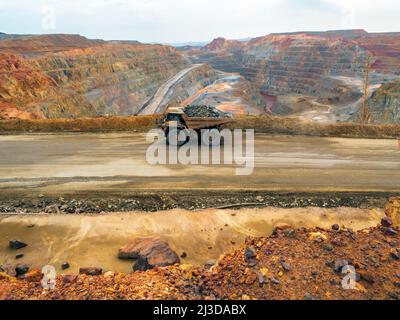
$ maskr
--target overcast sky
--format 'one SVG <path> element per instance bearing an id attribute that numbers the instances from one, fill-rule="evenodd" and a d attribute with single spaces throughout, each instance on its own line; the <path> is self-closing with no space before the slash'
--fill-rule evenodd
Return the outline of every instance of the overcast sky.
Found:
<path id="1" fill-rule="evenodd" d="M 208 41 L 219 36 L 236 39 L 266 35 L 272 32 L 279 32 L 363 28 L 370 32 L 400 31 L 400 1 L 392 0 L 0 0 L 0 32 L 26 34 L 57 33 L 71 33 L 84 35 L 90 38 L 138 40 L 144 42 L 175 42 Z"/>

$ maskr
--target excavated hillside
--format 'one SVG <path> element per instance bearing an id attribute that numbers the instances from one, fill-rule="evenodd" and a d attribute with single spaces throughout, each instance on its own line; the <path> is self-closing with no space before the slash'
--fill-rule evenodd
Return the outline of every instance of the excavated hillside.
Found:
<path id="1" fill-rule="evenodd" d="M 205 64 L 194 65 L 178 50 L 170 46 L 141 44 L 135 41 L 113 41 L 91 40 L 75 35 L 43 35 L 41 36 L 28 36 L 4 37 L 0 41 L 0 119 L 15 119 L 90 117 L 106 115 L 128 115 L 162 113 L 168 106 L 178 106 L 191 99 L 201 97 L 208 98 L 203 89 L 226 82 L 230 75 L 220 72 Z M 240 81 L 232 81 L 227 85 L 219 86 L 213 101 L 207 99 L 210 104 L 239 113 L 262 113 L 264 107 L 262 98 L 257 90 L 252 90 L 249 82 L 240 76 Z"/>
<path id="2" fill-rule="evenodd" d="M 225 40 L 223 44 L 221 39 L 217 39 L 205 48 L 194 53 L 194 61 L 210 63 L 214 68 L 229 72 L 239 72 L 249 80 L 253 82 L 262 90 L 271 94 L 294 93 L 316 93 L 320 86 L 323 77 L 331 74 L 338 75 L 354 75 L 363 71 L 366 58 L 366 51 L 362 48 L 341 38 L 326 38 L 318 35 L 298 34 L 291 35 L 271 35 L 254 39 L 243 43 Z"/>
<path id="3" fill-rule="evenodd" d="M 383 122 L 389 122 L 400 123 L 400 81 L 393 81 L 382 86 L 374 92 L 369 100 L 369 105 L 370 111 L 372 118 L 376 123 L 379 119 Z"/>
<path id="4" fill-rule="evenodd" d="M 0 41 L 1 62 L 0 67 L 0 118 L 32 118 L 48 118 L 94 116 L 109 114 L 128 115 L 134 113 L 155 93 L 159 86 L 172 76 L 191 64 L 174 48 L 166 46 L 117 42 L 105 43 L 101 41 L 94 41 L 81 37 L 59 36 L 45 36 L 11 39 Z"/>
<path id="5" fill-rule="evenodd" d="M 400 78 L 400 33 L 368 33 L 363 30 L 344 30 L 342 31 L 314 32 L 305 32 L 282 34 L 273 34 L 243 42 L 218 38 L 202 49 L 194 49 L 186 51 L 189 57 L 196 63 L 207 63 L 217 69 L 227 72 L 237 72 L 242 75 L 261 91 L 264 95 L 277 97 L 281 104 L 275 109 L 271 105 L 270 112 L 280 114 L 294 114 L 298 113 L 298 108 L 290 103 L 284 103 L 279 97 L 288 97 L 287 101 L 292 101 L 291 95 L 300 95 L 308 101 L 306 107 L 309 111 L 320 107 L 318 103 L 323 103 L 323 111 L 334 114 L 345 114 L 349 116 L 358 111 L 367 58 L 372 57 L 372 73 L 371 82 L 374 89 L 383 83 Z M 394 117 L 385 119 L 379 117 L 378 122 L 395 122 Z M 316 99 L 317 104 L 312 101 Z"/>

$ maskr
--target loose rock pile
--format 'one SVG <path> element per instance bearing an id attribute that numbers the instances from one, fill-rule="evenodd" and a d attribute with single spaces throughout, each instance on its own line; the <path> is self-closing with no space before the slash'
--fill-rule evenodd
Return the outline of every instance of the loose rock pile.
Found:
<path id="1" fill-rule="evenodd" d="M 196 117 L 217 118 L 227 118 L 231 117 L 231 115 L 227 113 L 222 112 L 218 110 L 214 107 L 213 106 L 199 105 L 190 105 L 185 107 L 184 112 L 187 116 L 192 117 Z"/>

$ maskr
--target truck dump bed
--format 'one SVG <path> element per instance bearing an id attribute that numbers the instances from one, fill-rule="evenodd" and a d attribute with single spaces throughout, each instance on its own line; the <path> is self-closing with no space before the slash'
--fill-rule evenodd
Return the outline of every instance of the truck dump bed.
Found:
<path id="1" fill-rule="evenodd" d="M 201 117 L 189 117 L 185 115 L 183 117 L 188 128 L 193 130 L 200 129 L 209 129 L 217 127 L 221 125 L 229 123 L 234 122 L 234 120 L 230 118 L 223 118 Z"/>

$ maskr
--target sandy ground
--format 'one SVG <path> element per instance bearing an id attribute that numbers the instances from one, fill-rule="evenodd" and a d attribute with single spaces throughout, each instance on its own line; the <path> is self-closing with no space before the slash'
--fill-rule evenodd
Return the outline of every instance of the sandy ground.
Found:
<path id="1" fill-rule="evenodd" d="M 158 235 L 168 242 L 179 255 L 186 251 L 187 257 L 182 262 L 200 266 L 211 260 L 216 260 L 224 253 L 238 248 L 244 241 L 247 236 L 257 237 L 270 235 L 276 224 L 289 224 L 295 227 L 315 227 L 328 228 L 335 223 L 357 230 L 377 225 L 383 216 L 383 210 L 376 209 L 332 208 L 334 209 L 311 208 L 279 209 L 275 208 L 224 210 L 211 209 L 192 212 L 179 209 L 154 213 L 133 212 L 129 213 L 118 213 L 92 216 L 82 215 L 13 215 L 0 217 L 0 263 L 26 263 L 33 267 L 40 267 L 49 264 L 53 265 L 59 270 L 62 263 L 68 261 L 71 265 L 71 272 L 77 272 L 81 266 L 99 266 L 108 271 L 132 272 L 132 262 L 117 259 L 118 248 L 124 245 L 130 240 L 140 236 Z M 7 248 L 8 241 L 15 238 L 27 242 L 29 246 L 17 251 L 26 255 L 21 259 L 15 260 L 16 252 Z"/>
<path id="2" fill-rule="evenodd" d="M 131 191 L 156 189 L 161 190 L 198 189 L 288 191 L 392 191 L 396 192 L 400 190 L 400 154 L 397 140 L 332 138 L 255 135 L 255 168 L 253 174 L 248 176 L 236 176 L 237 165 L 159 165 L 153 166 L 146 162 L 146 151 L 149 145 L 146 141 L 144 134 L 69 134 L 0 136 L 0 190 L 15 192 L 22 189 L 28 192 L 39 191 L 44 193 L 76 191 Z"/>

